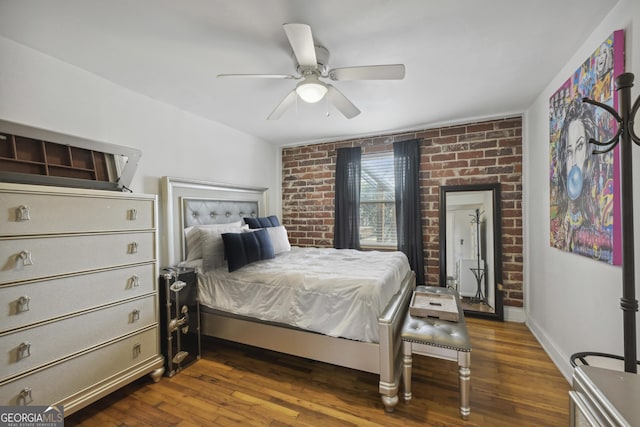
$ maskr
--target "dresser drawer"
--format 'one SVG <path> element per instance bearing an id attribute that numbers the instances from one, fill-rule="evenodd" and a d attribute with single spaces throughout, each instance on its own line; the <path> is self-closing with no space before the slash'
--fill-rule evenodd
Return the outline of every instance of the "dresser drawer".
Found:
<path id="1" fill-rule="evenodd" d="M 70 235 L 26 238 L 0 239 L 0 284 L 39 279 L 64 274 L 69 274 L 136 263 L 148 262 L 156 260 L 155 232 L 133 232 L 124 233 L 85 235 Z"/>
<path id="2" fill-rule="evenodd" d="M 3 208 L 0 212 L 0 235 L 8 236 L 99 231 L 141 230 L 155 228 L 155 198 L 142 198 L 130 196 L 121 196 L 121 193 L 108 193 L 104 196 L 83 195 L 22 192 L 9 192 L 0 190 L 0 204 Z"/>
<path id="3" fill-rule="evenodd" d="M 0 287 L 0 332 L 9 330 L 103 305 L 156 292 L 156 281 L 152 279 L 157 276 L 155 263 L 141 265 L 60 278 L 50 280 Z"/>
<path id="4" fill-rule="evenodd" d="M 0 360 L 0 381 L 54 361 L 91 348 L 102 343 L 147 327 L 156 324 L 157 314 L 157 300 L 154 295 L 89 312 L 84 314 L 20 330 L 0 336 L 0 348 L 5 349 L 3 356 L 4 360 Z"/>
<path id="5" fill-rule="evenodd" d="M 47 405 L 66 404 L 65 400 L 79 393 L 87 395 L 87 389 L 111 381 L 118 380 L 114 376 L 139 364 L 147 364 L 151 361 L 155 366 L 158 358 L 158 334 L 157 327 L 153 327 L 147 330 L 97 349 L 4 383 L 0 382 L 0 405 Z M 161 357 L 158 365 L 163 366 Z"/>

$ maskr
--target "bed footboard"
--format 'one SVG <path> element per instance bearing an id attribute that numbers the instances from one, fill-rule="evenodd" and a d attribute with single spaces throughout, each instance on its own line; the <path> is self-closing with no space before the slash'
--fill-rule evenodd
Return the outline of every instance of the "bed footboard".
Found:
<path id="1" fill-rule="evenodd" d="M 386 412 L 392 412 L 398 402 L 398 392 L 402 368 L 401 337 L 401 330 L 415 286 L 415 274 L 411 271 L 404 279 L 400 290 L 391 300 L 378 320 L 379 328 L 379 353 L 380 371 L 379 390 Z"/>
<path id="2" fill-rule="evenodd" d="M 392 413 L 399 400 L 399 389 L 402 370 L 401 331 L 415 286 L 415 275 L 410 271 L 404 278 L 399 291 L 392 298 L 378 320 L 379 334 L 379 343 L 368 343 L 335 337 L 331 337 L 316 333 L 265 323 L 251 319 L 241 319 L 221 313 L 208 312 L 206 308 L 201 312 L 201 332 L 206 335 L 319 361 L 373 373 L 379 374 L 379 390 L 385 410 Z"/>

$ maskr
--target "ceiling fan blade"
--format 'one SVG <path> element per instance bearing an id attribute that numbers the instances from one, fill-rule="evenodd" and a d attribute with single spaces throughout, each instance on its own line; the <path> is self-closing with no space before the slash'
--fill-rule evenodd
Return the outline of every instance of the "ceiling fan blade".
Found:
<path id="1" fill-rule="evenodd" d="M 286 110 L 292 106 L 295 103 L 297 95 L 295 88 L 286 96 L 270 114 L 267 119 L 270 120 L 276 120 L 280 118 Z"/>
<path id="2" fill-rule="evenodd" d="M 342 81 L 347 80 L 402 80 L 405 76 L 405 66 L 402 64 L 391 64 L 389 65 L 379 65 L 365 66 L 349 67 L 332 69 L 329 73 L 329 79 Z"/>
<path id="3" fill-rule="evenodd" d="M 256 78 L 277 79 L 297 79 L 298 77 L 292 75 L 282 74 L 218 74 L 217 77 L 220 78 Z"/>
<path id="4" fill-rule="evenodd" d="M 315 50 L 315 46 L 310 26 L 305 24 L 291 23 L 283 25 L 284 29 L 297 61 L 302 68 L 309 69 L 317 69 L 317 62 Z"/>
<path id="5" fill-rule="evenodd" d="M 329 101 L 346 117 L 350 119 L 360 114 L 360 110 L 353 104 L 337 89 L 333 85 L 327 84 L 328 90 L 326 95 Z"/>

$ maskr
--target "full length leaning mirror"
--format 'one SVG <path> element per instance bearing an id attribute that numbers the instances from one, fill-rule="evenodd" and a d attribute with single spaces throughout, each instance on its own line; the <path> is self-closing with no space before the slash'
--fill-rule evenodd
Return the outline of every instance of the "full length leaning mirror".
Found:
<path id="1" fill-rule="evenodd" d="M 440 251 L 440 286 L 454 287 L 460 296 L 465 313 L 474 316 L 503 320 L 503 300 L 502 289 L 500 183 L 492 183 L 440 187 L 440 206 L 439 229 Z"/>

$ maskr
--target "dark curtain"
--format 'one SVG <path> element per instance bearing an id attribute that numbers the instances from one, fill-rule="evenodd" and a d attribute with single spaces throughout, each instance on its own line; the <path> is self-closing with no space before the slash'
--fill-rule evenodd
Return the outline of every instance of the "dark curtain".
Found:
<path id="1" fill-rule="evenodd" d="M 360 189 L 361 167 L 361 151 L 360 147 L 354 147 L 352 148 L 341 148 L 337 150 L 337 155 L 335 181 L 335 202 L 334 247 L 338 249 L 360 249 L 359 236 L 359 222 Z"/>
<path id="2" fill-rule="evenodd" d="M 420 154 L 419 139 L 394 142 L 394 161 L 396 212 L 397 235 L 398 249 L 407 255 L 411 267 L 416 275 L 416 284 L 424 284 L 424 261 L 420 195 L 419 176 Z"/>

